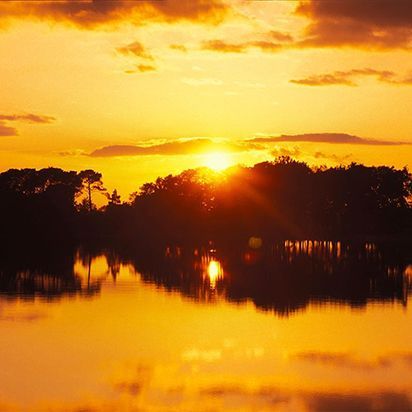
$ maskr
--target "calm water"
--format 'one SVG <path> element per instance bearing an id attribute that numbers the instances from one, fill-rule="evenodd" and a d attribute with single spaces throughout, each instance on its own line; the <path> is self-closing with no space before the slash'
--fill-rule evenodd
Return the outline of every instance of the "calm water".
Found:
<path id="1" fill-rule="evenodd" d="M 370 243 L 349 245 L 338 242 L 286 242 L 268 246 L 252 238 L 246 248 L 220 248 L 211 244 L 206 247 L 168 247 L 160 252 L 119 255 L 113 252 L 57 251 L 3 256 L 0 266 L 0 411 L 225 411 L 229 410 L 278 411 L 412 411 L 412 314 L 409 301 L 412 290 L 412 261 L 409 250 L 395 245 L 385 247 Z"/>

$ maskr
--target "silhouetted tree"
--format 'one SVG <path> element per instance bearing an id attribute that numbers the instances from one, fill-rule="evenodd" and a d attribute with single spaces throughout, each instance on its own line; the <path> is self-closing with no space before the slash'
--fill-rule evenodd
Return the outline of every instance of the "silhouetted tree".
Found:
<path id="1" fill-rule="evenodd" d="M 112 193 L 107 195 L 108 200 L 108 204 L 112 206 L 115 205 L 120 205 L 121 203 L 121 197 L 118 193 L 116 189 L 114 189 Z"/>
<path id="2" fill-rule="evenodd" d="M 105 192 L 106 190 L 103 185 L 102 178 L 102 174 L 101 174 L 90 169 L 80 171 L 79 176 L 82 181 L 84 187 L 87 193 L 88 205 L 89 211 L 92 211 L 93 207 L 92 198 L 92 192 L 95 191 L 101 192 Z"/>
<path id="3" fill-rule="evenodd" d="M 81 180 L 77 173 L 73 171 L 67 172 L 57 168 L 46 168 L 41 170 L 29 169 L 11 169 L 0 174 L 0 194 L 1 198 L 0 207 L 1 224 L 4 240 L 20 239 L 21 242 L 29 241 L 32 237 L 65 240 L 74 235 L 75 229 L 75 198 L 82 186 Z"/>

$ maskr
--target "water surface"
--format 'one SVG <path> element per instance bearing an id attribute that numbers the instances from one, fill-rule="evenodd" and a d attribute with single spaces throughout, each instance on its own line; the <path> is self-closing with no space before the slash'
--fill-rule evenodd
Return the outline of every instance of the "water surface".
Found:
<path id="1" fill-rule="evenodd" d="M 220 248 L 212 244 L 201 247 L 170 246 L 153 253 L 130 253 L 122 256 L 112 251 L 87 252 L 83 250 L 11 255 L 3 258 L 0 268 L 0 410 L 9 411 L 195 411 L 233 410 L 274 411 L 412 411 L 412 315 L 409 302 L 412 282 L 412 263 L 407 249 L 364 243 L 352 245 L 335 242 L 284 242 L 272 245 L 262 245 L 260 239 L 251 239 L 245 248 Z"/>

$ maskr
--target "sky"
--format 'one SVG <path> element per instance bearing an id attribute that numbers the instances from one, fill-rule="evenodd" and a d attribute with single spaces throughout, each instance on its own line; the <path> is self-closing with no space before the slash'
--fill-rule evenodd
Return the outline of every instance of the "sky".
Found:
<path id="1" fill-rule="evenodd" d="M 68 170 L 93 169 L 102 173 L 104 182 L 109 190 L 116 188 L 125 200 L 145 182 L 190 168 L 209 166 L 217 169 L 239 163 L 249 165 L 287 155 L 314 165 L 332 166 L 354 162 L 412 167 L 412 65 L 410 61 L 412 42 L 412 8 L 408 0 L 255 1 L 227 0 L 135 0 L 62 0 L 58 1 L 0 1 L 0 77 L 2 96 L 0 103 L 0 169 L 55 166 Z"/>

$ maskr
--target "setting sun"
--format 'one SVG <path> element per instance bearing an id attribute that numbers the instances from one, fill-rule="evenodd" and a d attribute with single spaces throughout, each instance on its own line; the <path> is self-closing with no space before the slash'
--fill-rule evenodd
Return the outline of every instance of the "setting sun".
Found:
<path id="1" fill-rule="evenodd" d="M 227 168 L 233 164 L 232 159 L 229 153 L 225 152 L 215 152 L 213 153 L 208 153 L 204 155 L 203 160 L 203 165 L 213 170 L 217 171 L 221 171 Z"/>

